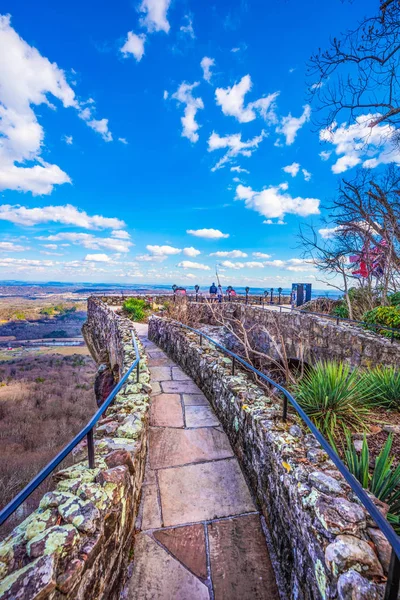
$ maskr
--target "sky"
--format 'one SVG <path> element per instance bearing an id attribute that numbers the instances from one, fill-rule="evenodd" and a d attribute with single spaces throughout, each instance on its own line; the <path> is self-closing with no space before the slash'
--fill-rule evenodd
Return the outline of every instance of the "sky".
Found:
<path id="1" fill-rule="evenodd" d="M 357 167 L 373 169 L 390 160 L 400 163 L 399 155 L 377 142 L 367 155 L 358 143 L 366 124 L 361 118 L 357 124 L 338 123 L 329 133 L 317 126 L 315 117 L 316 106 L 309 103 L 305 66 L 310 55 L 364 16 L 376 12 L 378 0 L 301 0 L 218 0 L 209 3 L 196 0 L 121 0 L 117 3 L 71 0 L 65 3 L 2 0 L 0 23 L 0 279 L 49 281 L 208 285 L 214 280 L 217 264 L 223 285 L 283 286 L 302 280 L 322 289 L 315 267 L 303 259 L 297 236 L 301 225 L 315 225 L 323 238 L 328 236 L 327 209 L 344 174 L 350 177 Z"/>

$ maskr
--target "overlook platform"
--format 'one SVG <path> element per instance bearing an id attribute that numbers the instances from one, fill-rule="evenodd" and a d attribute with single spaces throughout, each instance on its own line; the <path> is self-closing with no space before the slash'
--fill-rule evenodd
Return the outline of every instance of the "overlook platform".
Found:
<path id="1" fill-rule="evenodd" d="M 132 574 L 123 596 L 128 599 L 155 600 L 159 599 L 204 600 L 209 598 L 217 600 L 230 599 L 277 600 L 279 595 L 263 529 L 262 518 L 256 507 L 229 441 L 207 399 L 193 382 L 167 355 L 147 339 L 147 325 L 135 325 L 148 354 L 153 392 L 150 419 L 149 451 L 138 521 L 139 532 L 136 536 Z"/>

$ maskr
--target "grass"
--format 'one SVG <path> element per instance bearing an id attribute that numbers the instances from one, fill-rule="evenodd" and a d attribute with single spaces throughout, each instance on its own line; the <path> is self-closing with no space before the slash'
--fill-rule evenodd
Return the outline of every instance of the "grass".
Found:
<path id="1" fill-rule="evenodd" d="M 150 307 L 148 303 L 145 300 L 137 298 L 128 298 L 123 304 L 123 308 L 128 314 L 133 321 L 140 322 L 145 320 L 147 316 L 147 312 Z"/>
<path id="2" fill-rule="evenodd" d="M 365 418 L 368 413 L 368 408 L 366 401 L 370 392 L 363 383 L 356 371 L 351 371 L 350 367 L 346 364 L 333 361 L 325 361 L 318 363 L 306 372 L 303 377 L 295 386 L 295 394 L 297 401 L 323 435 L 331 439 L 341 435 L 348 429 L 365 430 Z"/>
<path id="3" fill-rule="evenodd" d="M 397 370 L 393 367 L 385 367 L 379 366 L 369 371 L 363 373 L 361 377 L 368 394 L 370 404 L 376 406 L 388 409 L 395 409 L 400 410 L 400 370 Z"/>

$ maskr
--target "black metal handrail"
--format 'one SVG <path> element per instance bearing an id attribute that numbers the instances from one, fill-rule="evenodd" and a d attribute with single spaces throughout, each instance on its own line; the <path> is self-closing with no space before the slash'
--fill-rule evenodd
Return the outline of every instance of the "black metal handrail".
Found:
<path id="1" fill-rule="evenodd" d="M 130 375 L 135 368 L 137 369 L 137 382 L 139 382 L 139 370 L 140 356 L 135 337 L 132 329 L 132 341 L 135 352 L 135 360 L 125 374 L 113 389 L 101 406 L 87 424 L 32 480 L 29 484 L 14 497 L 0 512 L 0 526 L 4 523 L 35 490 L 40 485 L 87 435 L 87 440 L 89 468 L 95 468 L 95 455 L 93 433 L 93 428 L 110 405 L 118 393 L 125 384 Z"/>
<path id="2" fill-rule="evenodd" d="M 223 296 L 222 298 L 223 302 L 236 302 L 239 304 L 252 304 L 251 299 L 252 297 L 259 298 L 259 305 L 265 308 L 273 305 L 280 308 L 279 309 L 280 314 L 283 311 L 296 312 L 301 314 L 317 316 L 317 317 L 330 319 L 335 321 L 338 326 L 341 322 L 369 329 L 384 330 L 391 332 L 390 342 L 393 343 L 395 339 L 395 333 L 400 334 L 400 329 L 374 323 L 369 323 L 365 322 L 329 314 L 303 310 L 289 306 L 276 304 L 266 300 L 263 296 L 242 296 L 244 295 L 231 298 L 230 296 Z M 199 302 L 214 301 L 217 299 L 205 296 L 195 295 L 187 295 L 186 297 L 191 301 Z M 245 298 L 245 302 L 237 302 L 236 297 Z M 256 303 L 253 307 L 257 307 Z"/>
<path id="3" fill-rule="evenodd" d="M 400 538 L 389 523 L 375 505 L 367 493 L 358 481 L 350 472 L 322 434 L 316 427 L 289 391 L 253 366 L 242 358 L 217 342 L 203 332 L 173 320 L 176 325 L 199 335 L 201 345 L 204 338 L 217 348 L 232 358 L 232 374 L 235 374 L 235 362 L 239 363 L 283 393 L 284 397 L 282 419 L 287 420 L 288 401 L 313 434 L 360 501 L 386 538 L 392 547 L 392 553 L 384 600 L 397 600 L 400 581 Z"/>

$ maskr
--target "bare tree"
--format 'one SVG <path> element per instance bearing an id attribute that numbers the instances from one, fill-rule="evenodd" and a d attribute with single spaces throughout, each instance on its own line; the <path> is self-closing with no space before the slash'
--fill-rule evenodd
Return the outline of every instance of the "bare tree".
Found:
<path id="1" fill-rule="evenodd" d="M 364 18 L 357 27 L 331 39 L 329 48 L 324 50 L 320 49 L 311 58 L 308 66 L 309 88 L 312 99 L 317 99 L 318 108 L 324 111 L 323 124 L 329 128 L 339 117 L 351 123 L 361 115 L 373 115 L 369 122 L 370 128 L 382 123 L 392 126 L 387 128 L 386 134 L 396 136 L 396 129 L 400 122 L 400 0 L 380 0 L 379 10 L 376 15 Z"/>

